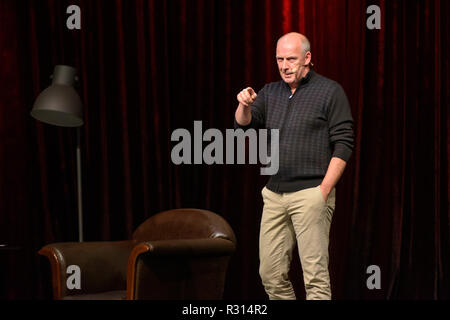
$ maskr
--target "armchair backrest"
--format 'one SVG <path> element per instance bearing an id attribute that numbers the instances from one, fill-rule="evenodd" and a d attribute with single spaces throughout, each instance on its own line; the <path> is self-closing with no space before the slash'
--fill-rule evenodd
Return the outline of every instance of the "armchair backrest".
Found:
<path id="1" fill-rule="evenodd" d="M 133 235 L 133 241 L 139 243 L 131 253 L 128 266 L 128 284 L 127 299 L 164 299 L 213 300 L 222 298 L 228 262 L 235 249 L 236 239 L 233 231 L 227 222 L 220 216 L 210 211 L 198 209 L 186 209 L 182 208 L 161 212 L 149 218 L 137 228 Z"/>
<path id="2" fill-rule="evenodd" d="M 133 240 L 142 241 L 168 240 L 177 239 L 221 238 L 236 243 L 235 233 L 224 218 L 212 212 L 207 210 L 188 208 L 170 210 L 158 213 L 148 219 L 137 228 L 133 234 Z"/>

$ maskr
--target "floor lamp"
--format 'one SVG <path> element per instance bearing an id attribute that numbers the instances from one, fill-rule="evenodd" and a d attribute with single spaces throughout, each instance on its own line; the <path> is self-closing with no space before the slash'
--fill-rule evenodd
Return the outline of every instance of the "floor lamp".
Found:
<path id="1" fill-rule="evenodd" d="M 77 127 L 77 143 L 76 152 L 77 174 L 78 217 L 79 241 L 83 242 L 83 223 L 82 200 L 81 165 L 80 134 L 80 128 L 83 124 L 82 103 L 80 97 L 73 87 L 74 83 L 77 79 L 75 68 L 63 65 L 55 65 L 54 72 L 52 78 L 52 84 L 41 93 L 37 98 L 31 112 L 31 116 L 40 121 L 53 125 L 65 127 Z"/>

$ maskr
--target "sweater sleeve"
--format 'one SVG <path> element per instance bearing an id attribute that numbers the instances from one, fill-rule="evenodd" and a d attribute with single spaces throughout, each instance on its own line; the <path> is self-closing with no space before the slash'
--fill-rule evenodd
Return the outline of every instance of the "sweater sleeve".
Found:
<path id="1" fill-rule="evenodd" d="M 244 126 L 240 125 L 234 118 L 234 128 L 236 129 L 240 128 L 244 130 L 250 128 L 257 129 L 261 128 L 265 128 L 265 85 L 258 93 L 257 97 L 251 107 L 251 111 L 252 117 L 251 121 L 248 125 Z"/>
<path id="2" fill-rule="evenodd" d="M 330 142 L 333 147 L 332 157 L 337 157 L 347 162 L 348 162 L 353 150 L 354 145 L 353 120 L 349 103 L 346 95 L 342 87 L 338 84 L 333 94 L 331 102 L 328 109 L 329 131 Z"/>

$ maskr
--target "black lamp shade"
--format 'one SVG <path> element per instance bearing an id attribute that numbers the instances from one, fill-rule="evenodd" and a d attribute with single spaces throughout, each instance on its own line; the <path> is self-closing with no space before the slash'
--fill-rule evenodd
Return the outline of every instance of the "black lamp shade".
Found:
<path id="1" fill-rule="evenodd" d="M 73 87 L 76 72 L 74 68 L 68 66 L 56 65 L 54 71 L 52 85 L 43 91 L 37 98 L 31 112 L 31 116 L 38 120 L 49 124 L 66 127 L 77 127 L 83 125 L 82 103 L 80 97 Z"/>

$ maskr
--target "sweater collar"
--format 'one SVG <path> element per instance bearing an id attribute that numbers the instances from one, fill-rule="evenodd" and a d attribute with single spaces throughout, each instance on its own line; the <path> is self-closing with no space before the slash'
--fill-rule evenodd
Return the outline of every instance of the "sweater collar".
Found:
<path id="1" fill-rule="evenodd" d="M 299 86 L 301 86 L 309 82 L 312 77 L 314 73 L 313 69 L 312 68 L 311 66 L 310 69 L 308 73 L 307 72 L 306 76 L 301 79 L 299 83 Z"/>

